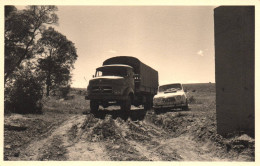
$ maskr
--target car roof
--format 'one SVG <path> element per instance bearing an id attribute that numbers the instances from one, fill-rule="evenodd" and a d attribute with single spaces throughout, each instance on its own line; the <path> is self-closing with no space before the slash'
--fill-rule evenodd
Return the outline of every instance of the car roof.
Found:
<path id="1" fill-rule="evenodd" d="M 178 84 L 182 85 L 182 83 L 169 83 L 171 84 L 166 84 L 160 85 L 158 86 L 162 86 L 171 85 Z"/>

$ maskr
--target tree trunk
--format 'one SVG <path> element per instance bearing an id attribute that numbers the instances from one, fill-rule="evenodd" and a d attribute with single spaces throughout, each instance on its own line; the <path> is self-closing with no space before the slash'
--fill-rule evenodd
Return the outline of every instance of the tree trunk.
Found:
<path id="1" fill-rule="evenodd" d="M 49 80 L 50 81 L 47 77 L 46 85 L 47 83 L 46 91 L 47 89 L 46 96 L 49 96 L 50 88 Z"/>
<path id="2" fill-rule="evenodd" d="M 51 83 L 51 63 L 52 49 L 50 49 L 50 54 L 48 64 L 49 62 L 48 67 L 49 65 L 48 70 L 49 68 L 47 75 L 48 73 L 46 83 L 47 87 L 45 88 L 47 88 L 47 92 L 46 95 L 49 96 Z"/>

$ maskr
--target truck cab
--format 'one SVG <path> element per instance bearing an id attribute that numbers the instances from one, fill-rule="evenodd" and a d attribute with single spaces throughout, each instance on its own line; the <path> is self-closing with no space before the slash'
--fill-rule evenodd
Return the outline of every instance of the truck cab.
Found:
<path id="1" fill-rule="evenodd" d="M 105 65 L 97 68 L 94 76 L 93 77 L 89 82 L 89 84 L 87 88 L 87 92 L 86 99 L 90 101 L 91 109 L 96 111 L 97 109 L 97 105 L 101 105 L 105 108 L 111 105 L 121 105 L 125 102 L 124 101 L 128 100 L 129 94 L 131 98 L 134 92 L 135 85 L 134 84 L 134 74 L 133 69 L 132 67 L 128 65 L 119 64 L 116 64 L 112 65 Z"/>

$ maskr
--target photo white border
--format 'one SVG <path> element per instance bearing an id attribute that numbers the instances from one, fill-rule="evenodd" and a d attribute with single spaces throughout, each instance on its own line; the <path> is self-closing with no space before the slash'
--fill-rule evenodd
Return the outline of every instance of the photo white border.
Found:
<path id="1" fill-rule="evenodd" d="M 3 159 L 4 139 L 3 141 L 4 131 L 4 86 L 4 6 L 7 5 L 58 5 L 66 5 L 81 6 L 85 5 L 90 6 L 209 6 L 232 5 L 238 6 L 241 5 L 255 5 L 255 140 L 260 140 L 259 139 L 259 128 L 260 124 L 259 119 L 259 103 L 257 102 L 260 98 L 259 91 L 260 93 L 260 68 L 259 64 L 260 60 L 259 50 L 260 46 L 259 41 L 260 33 L 259 35 L 260 25 L 259 23 L 260 19 L 259 15 L 260 7 L 260 0 L 145 0 L 87 0 L 21 0 L 0 0 L 0 18 L 1 22 L 0 25 L 1 30 L 0 35 L 0 45 L 1 43 L 0 54 L 1 59 L 0 62 L 0 76 L 2 77 L 0 80 L 0 106 L 1 110 L 0 123 L 1 128 L 0 131 L 0 166 L 6 165 L 10 166 L 15 165 L 49 165 L 66 165 L 70 166 L 87 165 L 106 165 L 110 166 L 119 165 L 133 165 L 137 166 L 150 165 L 148 166 L 157 165 L 192 165 L 196 164 L 197 165 L 235 165 L 233 166 L 242 165 L 259 165 L 259 143 L 255 141 L 255 162 L 184 162 L 186 161 L 178 162 L 174 161 L 166 162 L 167 161 L 159 162 L 145 162 L 133 161 L 129 162 L 101 161 L 37 161 L 4 161 Z"/>

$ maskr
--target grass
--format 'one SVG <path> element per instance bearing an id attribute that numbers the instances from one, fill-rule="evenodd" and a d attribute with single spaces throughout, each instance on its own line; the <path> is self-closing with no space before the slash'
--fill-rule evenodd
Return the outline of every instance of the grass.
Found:
<path id="1" fill-rule="evenodd" d="M 215 83 L 197 83 L 193 84 L 183 84 L 184 91 L 185 89 L 188 92 L 195 92 L 193 93 L 200 92 L 198 93 L 204 92 L 208 93 L 211 92 L 215 92 Z"/>
<path id="2" fill-rule="evenodd" d="M 73 98 L 73 99 L 66 100 L 62 98 L 63 99 L 58 99 L 55 97 L 51 97 L 45 101 L 43 112 L 49 111 L 58 113 L 69 114 L 80 114 L 89 109 L 89 101 L 85 99 L 84 93 L 79 94 L 79 91 L 73 90 L 72 90 L 69 95 L 74 97 Z"/>

